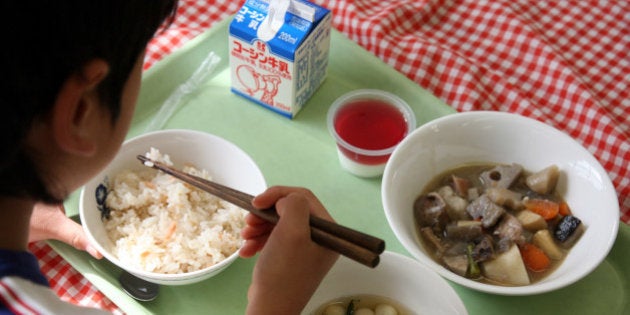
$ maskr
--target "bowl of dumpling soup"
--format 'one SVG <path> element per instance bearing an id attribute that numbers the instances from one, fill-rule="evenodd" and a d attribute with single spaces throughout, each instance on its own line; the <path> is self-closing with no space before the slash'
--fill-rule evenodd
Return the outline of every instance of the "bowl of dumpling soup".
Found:
<path id="1" fill-rule="evenodd" d="M 412 256 L 445 278 L 469 288 L 485 292 L 506 295 L 527 295 L 552 291 L 574 283 L 590 273 L 605 259 L 616 237 L 619 221 L 619 206 L 614 188 L 604 169 L 590 153 L 571 137 L 556 129 L 539 121 L 514 114 L 482 111 L 454 114 L 431 121 L 418 128 L 403 141 L 392 155 L 385 170 L 382 182 L 382 202 L 387 219 L 396 236 Z"/>
<path id="2" fill-rule="evenodd" d="M 363 315 L 375 314 L 382 315 L 406 315 L 429 314 L 464 315 L 468 313 L 462 301 L 448 282 L 432 270 L 412 258 L 395 252 L 385 251 L 381 256 L 381 261 L 374 269 L 364 266 L 344 257 L 340 258 L 323 280 L 302 313 L 306 315 L 344 315 L 348 314 Z"/>

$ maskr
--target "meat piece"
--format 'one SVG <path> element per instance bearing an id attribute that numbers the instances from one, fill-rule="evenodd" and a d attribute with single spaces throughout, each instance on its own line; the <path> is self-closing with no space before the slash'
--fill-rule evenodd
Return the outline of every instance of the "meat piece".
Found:
<path id="1" fill-rule="evenodd" d="M 414 215 L 417 222 L 420 227 L 431 227 L 436 232 L 441 232 L 448 221 L 448 215 L 446 209 L 446 203 L 438 193 L 432 192 L 428 194 L 419 196 L 414 203 Z"/>
<path id="2" fill-rule="evenodd" d="M 504 188 L 496 187 L 486 189 L 486 193 L 491 200 L 498 205 L 507 207 L 514 210 L 519 210 L 524 207 L 522 202 L 523 194 Z"/>
<path id="3" fill-rule="evenodd" d="M 505 212 L 505 209 L 498 205 L 492 202 L 486 194 L 485 194 L 474 200 L 467 206 L 466 210 L 473 219 L 477 219 L 481 218 L 482 225 L 484 228 L 488 228 L 494 225 Z"/>
<path id="4" fill-rule="evenodd" d="M 428 227 L 420 228 L 420 232 L 424 240 L 435 249 L 437 254 L 441 254 L 445 251 L 445 247 L 441 239 L 433 232 L 432 228 Z"/>
<path id="5" fill-rule="evenodd" d="M 524 241 L 523 228 L 519 220 L 510 214 L 505 214 L 492 234 L 498 236 L 499 240 L 497 244 L 497 248 L 498 252 L 504 252 L 510 248 L 514 243 L 520 243 Z"/>
<path id="6" fill-rule="evenodd" d="M 461 276 L 465 277 L 467 272 L 468 266 L 468 259 L 466 255 L 446 256 L 442 257 L 443 262 L 444 262 L 448 269 Z"/>
<path id="7" fill-rule="evenodd" d="M 481 237 L 483 234 L 481 223 L 477 221 L 459 221 L 455 224 L 450 224 L 446 226 L 446 237 L 452 240 L 459 240 L 464 241 L 471 242 Z"/>
<path id="8" fill-rule="evenodd" d="M 461 197 L 456 194 L 452 187 L 448 186 L 443 186 L 436 191 L 444 200 L 446 204 L 449 217 L 452 221 L 462 220 L 466 220 L 471 219 L 466 212 L 466 207 L 468 203 L 465 199 Z"/>
<path id="9" fill-rule="evenodd" d="M 477 244 L 475 246 L 472 253 L 473 258 L 478 262 L 482 262 L 490 259 L 494 257 L 494 253 L 493 242 L 492 237 L 486 234 L 481 238 L 481 241 Z"/>
<path id="10" fill-rule="evenodd" d="M 523 170 L 523 166 L 516 164 L 510 165 L 499 165 L 487 171 L 481 173 L 480 177 L 481 181 L 486 189 L 494 187 L 505 188 L 509 188 L 516 180 L 521 174 Z"/>
<path id="11" fill-rule="evenodd" d="M 447 248 L 444 253 L 444 256 L 448 256 L 465 255 L 467 254 L 467 245 L 469 245 L 465 242 L 449 242 L 447 246 Z"/>
<path id="12" fill-rule="evenodd" d="M 526 185 L 532 190 L 540 194 L 549 194 L 555 189 L 560 172 L 556 165 L 552 165 L 538 172 L 532 174 L 527 177 L 525 181 Z"/>

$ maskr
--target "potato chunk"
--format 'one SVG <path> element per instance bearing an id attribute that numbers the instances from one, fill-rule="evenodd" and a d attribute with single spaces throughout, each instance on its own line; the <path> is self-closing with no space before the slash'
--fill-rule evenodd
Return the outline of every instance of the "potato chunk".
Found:
<path id="1" fill-rule="evenodd" d="M 538 193 L 543 194 L 549 194 L 555 189 L 558 179 L 560 173 L 559 169 L 556 165 L 552 165 L 548 167 L 527 177 L 526 180 L 526 184 L 529 188 Z"/>
<path id="2" fill-rule="evenodd" d="M 531 211 L 527 210 L 523 210 L 518 213 L 516 217 L 521 223 L 524 228 L 530 231 L 536 231 L 548 228 L 547 227 L 547 223 L 545 219 L 541 216 Z"/>
<path id="3" fill-rule="evenodd" d="M 495 259 L 484 262 L 482 265 L 484 276 L 492 280 L 513 285 L 526 285 L 530 284 L 530 280 L 517 245 L 512 245 L 509 250 L 497 256 Z"/>

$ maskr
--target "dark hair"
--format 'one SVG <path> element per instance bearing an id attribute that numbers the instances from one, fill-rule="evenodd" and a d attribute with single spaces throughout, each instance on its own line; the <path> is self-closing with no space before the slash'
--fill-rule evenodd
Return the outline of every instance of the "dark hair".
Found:
<path id="1" fill-rule="evenodd" d="M 110 109 L 113 124 L 119 116 L 122 91 L 137 60 L 154 34 L 165 21 L 170 23 L 176 11 L 176 0 L 7 0 L 0 3 L 0 12 L 4 12 L 0 24 L 3 34 L 0 38 L 5 44 L 0 53 L 0 70 L 4 80 L 0 86 L 0 132 L 2 152 L 0 159 L 0 195 L 32 198 L 48 202 L 60 202 L 59 196 L 51 196 L 37 171 L 28 148 L 24 144 L 24 138 L 35 120 L 48 114 L 63 83 L 70 75 L 80 74 L 86 62 L 98 58 L 108 63 L 110 72 L 97 89 L 102 104 Z"/>

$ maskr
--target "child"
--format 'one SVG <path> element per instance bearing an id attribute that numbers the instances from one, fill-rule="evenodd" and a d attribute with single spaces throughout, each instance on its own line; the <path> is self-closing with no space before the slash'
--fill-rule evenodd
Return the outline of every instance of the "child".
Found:
<path id="1" fill-rule="evenodd" d="M 164 21 L 172 18 L 176 8 L 175 0 L 57 0 L 53 1 L 9 0 L 1 3 L 4 48 L 0 60 L 4 81 L 0 88 L 0 110 L 4 121 L 0 126 L 2 153 L 0 160 L 0 314 L 21 313 L 88 314 L 102 311 L 83 308 L 60 301 L 49 287 L 33 255 L 26 251 L 29 240 L 55 238 L 62 240 L 99 258 L 100 254 L 91 249 L 79 227 L 64 215 L 60 206 L 69 193 L 79 188 L 112 160 L 124 139 L 129 127 L 140 85 L 145 45 Z M 332 220 L 326 210 L 311 192 L 302 188 L 272 187 L 254 199 L 253 205 L 263 209 L 275 204 L 281 218 L 277 225 L 272 226 L 251 215 L 247 219 L 247 226 L 242 232 L 246 242 L 240 253 L 242 257 L 250 257 L 260 252 L 248 293 L 247 314 L 299 314 L 321 280 L 336 260 L 338 255 L 311 242 L 308 221 L 309 213 Z"/>

